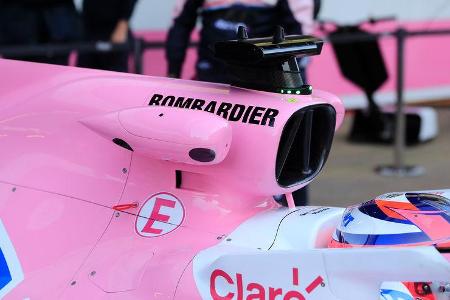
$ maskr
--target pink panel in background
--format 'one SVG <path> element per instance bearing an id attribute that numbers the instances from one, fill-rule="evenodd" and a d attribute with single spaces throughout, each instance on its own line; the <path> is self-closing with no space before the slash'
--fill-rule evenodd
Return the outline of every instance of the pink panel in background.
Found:
<path id="1" fill-rule="evenodd" d="M 144 56 L 144 74 L 148 75 L 157 76 L 167 76 L 167 65 L 165 56 L 164 49 L 158 49 L 156 50 L 147 50 Z M 187 52 L 185 64 L 183 69 L 183 73 L 182 77 L 185 79 L 192 79 L 195 74 L 195 63 L 197 56 L 195 48 L 190 48 Z M 165 41 L 167 32 L 163 31 L 146 31 L 144 32 L 137 32 L 135 36 L 141 37 L 150 42 L 160 42 Z M 194 32 L 191 37 L 191 41 L 198 41 L 198 33 Z"/>

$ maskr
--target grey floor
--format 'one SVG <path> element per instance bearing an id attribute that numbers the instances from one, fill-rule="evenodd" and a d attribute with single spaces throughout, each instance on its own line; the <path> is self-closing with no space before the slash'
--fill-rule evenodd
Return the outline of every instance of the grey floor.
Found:
<path id="1" fill-rule="evenodd" d="M 412 148 L 407 148 L 404 158 L 407 164 L 414 164 L 424 166 L 426 173 L 421 177 L 383 177 L 376 174 L 373 169 L 378 165 L 389 164 L 393 163 L 393 147 L 355 144 L 351 144 L 346 141 L 351 122 L 351 117 L 347 118 L 343 125 L 336 135 L 331 153 L 324 171 L 320 175 L 310 186 L 310 201 L 312 205 L 346 206 L 368 200 L 378 195 L 389 192 L 425 189 L 437 189 L 450 188 L 450 109 L 441 107 L 438 111 L 440 130 L 438 138 L 427 144 Z"/>

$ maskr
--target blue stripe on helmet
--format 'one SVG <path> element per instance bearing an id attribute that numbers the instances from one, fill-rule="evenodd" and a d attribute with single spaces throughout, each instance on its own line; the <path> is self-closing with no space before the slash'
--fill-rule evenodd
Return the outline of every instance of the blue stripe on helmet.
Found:
<path id="1" fill-rule="evenodd" d="M 4 288 L 8 283 L 12 281 L 12 277 L 5 257 L 1 248 L 0 249 L 0 290 Z"/>
<path id="2" fill-rule="evenodd" d="M 432 240 L 423 232 L 418 232 L 395 234 L 356 234 L 343 232 L 339 230 L 336 230 L 336 234 L 338 242 L 352 245 L 371 246 L 393 245 L 412 244 L 427 242 L 429 242 Z"/>

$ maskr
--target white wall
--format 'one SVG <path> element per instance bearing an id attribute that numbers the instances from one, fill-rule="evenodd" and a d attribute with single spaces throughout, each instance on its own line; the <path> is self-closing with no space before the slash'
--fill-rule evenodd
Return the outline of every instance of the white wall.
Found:
<path id="1" fill-rule="evenodd" d="M 143 29 L 148 29 L 157 30 L 166 29 L 170 26 L 173 14 L 173 8 L 176 0 L 139 0 L 137 3 L 132 21 L 132 25 L 134 29 L 138 30 Z"/>
<path id="2" fill-rule="evenodd" d="M 442 19 L 450 19 L 450 0 L 340 0 L 323 0 L 323 6 L 320 14 L 320 18 L 326 20 L 333 20 L 341 23 L 356 22 L 372 17 L 376 17 L 395 16 L 398 20 L 405 21 L 430 21 Z"/>
<path id="3" fill-rule="evenodd" d="M 430 21 L 442 19 L 450 19 L 450 0 L 322 0 L 323 3 L 320 18 L 326 20 L 332 20 L 344 23 L 354 22 L 365 19 L 371 16 L 377 17 L 390 16 L 394 16 L 399 20 L 426 20 Z M 163 30 L 170 27 L 173 7 L 176 0 L 138 0 L 132 21 L 133 28 L 137 30 L 143 30 L 147 29 L 154 30 Z M 73 0 L 79 5 L 83 0 Z"/>

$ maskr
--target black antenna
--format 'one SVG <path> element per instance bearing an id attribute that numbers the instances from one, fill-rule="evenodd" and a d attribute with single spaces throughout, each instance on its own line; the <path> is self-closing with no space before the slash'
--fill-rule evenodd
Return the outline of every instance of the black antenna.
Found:
<path id="1" fill-rule="evenodd" d="M 283 27 L 279 26 L 277 26 L 273 37 L 273 44 L 279 44 L 285 41 L 285 32 Z"/>
<path id="2" fill-rule="evenodd" d="M 237 30 L 237 39 L 235 40 L 217 42 L 214 46 L 215 57 L 227 64 L 229 72 L 230 80 L 234 86 L 265 91 L 300 95 L 306 93 L 311 95 L 311 89 L 305 87 L 297 64 L 296 57 L 310 56 L 320 54 L 323 45 L 323 41 L 312 36 L 290 35 L 285 35 L 283 27 L 278 27 L 274 35 L 266 38 L 248 38 L 247 29 L 243 26 L 239 26 Z"/>
<path id="3" fill-rule="evenodd" d="M 237 35 L 237 39 L 240 40 L 244 40 L 248 39 L 248 34 L 247 30 L 245 26 L 240 25 L 238 26 Z"/>

